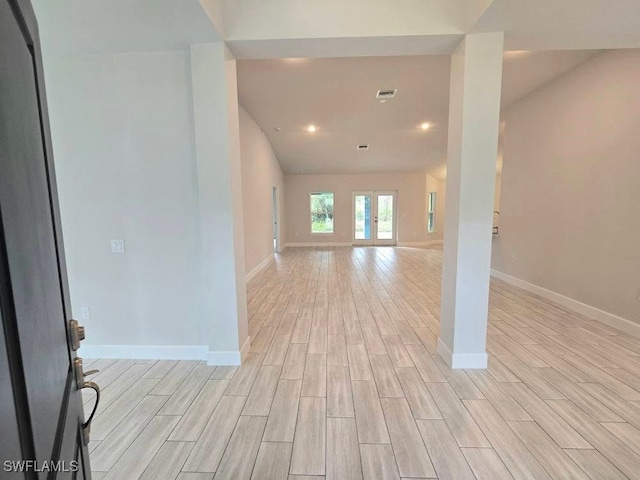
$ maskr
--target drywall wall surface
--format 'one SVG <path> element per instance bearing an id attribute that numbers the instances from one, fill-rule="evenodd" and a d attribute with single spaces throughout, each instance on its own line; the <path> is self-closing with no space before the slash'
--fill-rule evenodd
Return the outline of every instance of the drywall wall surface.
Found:
<path id="1" fill-rule="evenodd" d="M 500 236 L 493 242 L 493 268 L 510 275 L 640 324 L 640 162 L 637 157 L 640 147 L 640 50 L 622 50 L 603 53 L 530 95 L 504 112 L 505 126 L 505 146 L 500 199 Z"/>
<path id="2" fill-rule="evenodd" d="M 426 242 L 430 240 L 426 230 L 426 182 L 424 173 L 392 173 L 388 174 L 351 174 L 329 175 L 285 175 L 286 237 L 288 243 L 352 243 L 353 221 L 352 192 L 357 191 L 397 191 L 398 243 L 411 243 Z M 309 195 L 313 192 L 334 192 L 334 234 L 311 234 L 310 215 L 310 202 Z"/>
<path id="3" fill-rule="evenodd" d="M 239 110 L 240 128 L 240 139 L 242 170 L 245 249 L 246 270 L 248 274 L 274 253 L 273 238 L 274 229 L 272 201 L 272 190 L 275 185 L 279 190 L 281 244 L 284 248 L 284 225 L 286 221 L 284 217 L 284 176 L 282 170 L 267 138 L 260 128 L 247 111 L 241 105 Z"/>
<path id="4" fill-rule="evenodd" d="M 200 345 L 202 337 L 198 263 L 200 248 L 197 177 L 193 140 L 193 123 L 189 52 L 169 52 L 63 57 L 45 56 L 45 72 L 68 272 L 74 314 L 87 328 L 87 343 L 93 345 Z M 124 239 L 125 253 L 111 253 L 111 239 Z M 90 308 L 90 318 L 82 318 L 82 307 Z"/>

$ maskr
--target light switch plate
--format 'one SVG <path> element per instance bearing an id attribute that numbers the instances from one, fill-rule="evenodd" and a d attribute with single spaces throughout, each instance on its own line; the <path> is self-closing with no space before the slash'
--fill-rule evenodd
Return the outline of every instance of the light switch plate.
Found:
<path id="1" fill-rule="evenodd" d="M 83 320 L 87 320 L 91 319 L 91 312 L 89 307 L 81 307 L 81 319 Z"/>
<path id="2" fill-rule="evenodd" d="M 111 251 L 112 253 L 121 254 L 125 253 L 125 244 L 123 239 L 112 239 L 110 242 L 111 247 Z"/>

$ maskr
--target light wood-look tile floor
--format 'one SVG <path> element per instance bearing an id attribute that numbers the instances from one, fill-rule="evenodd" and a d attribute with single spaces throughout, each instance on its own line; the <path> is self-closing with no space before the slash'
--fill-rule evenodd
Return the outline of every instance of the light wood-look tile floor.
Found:
<path id="1" fill-rule="evenodd" d="M 487 371 L 451 371 L 437 354 L 442 253 L 439 249 L 379 248 L 288 249 L 248 285 L 251 351 L 242 367 L 211 367 L 195 361 L 92 360 L 87 368 L 100 368 L 94 380 L 103 387 L 103 399 L 91 433 L 90 453 L 94 478 L 103 479 L 258 480 L 439 478 L 444 479 L 602 479 L 640 478 L 640 341 L 499 281 L 492 280 L 488 345 L 490 359 Z M 85 408 L 90 408 L 92 400 L 86 396 Z"/>

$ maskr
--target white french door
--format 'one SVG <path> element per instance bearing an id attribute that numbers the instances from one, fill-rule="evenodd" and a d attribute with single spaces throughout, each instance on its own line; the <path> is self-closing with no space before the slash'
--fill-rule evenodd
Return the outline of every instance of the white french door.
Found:
<path id="1" fill-rule="evenodd" d="M 352 241 L 354 245 L 395 245 L 397 241 L 396 233 L 397 229 L 397 191 L 358 191 L 353 193 L 353 237 Z"/>

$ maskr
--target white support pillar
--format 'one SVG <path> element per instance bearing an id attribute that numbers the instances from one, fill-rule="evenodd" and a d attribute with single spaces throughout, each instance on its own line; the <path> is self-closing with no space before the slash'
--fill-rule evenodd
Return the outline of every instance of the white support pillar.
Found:
<path id="1" fill-rule="evenodd" d="M 452 56 L 451 68 L 446 199 L 440 333 L 438 352 L 452 368 L 487 368 L 486 343 L 491 256 L 492 224 L 499 124 L 503 52 L 503 33 L 467 34 Z"/>
<path id="2" fill-rule="evenodd" d="M 242 196 L 236 63 L 231 53 L 223 42 L 191 46 L 191 66 L 195 140 L 198 171 L 198 181 L 202 247 L 202 278 L 203 318 L 209 346 L 208 365 L 239 365 L 249 346 L 246 292 Z"/>

